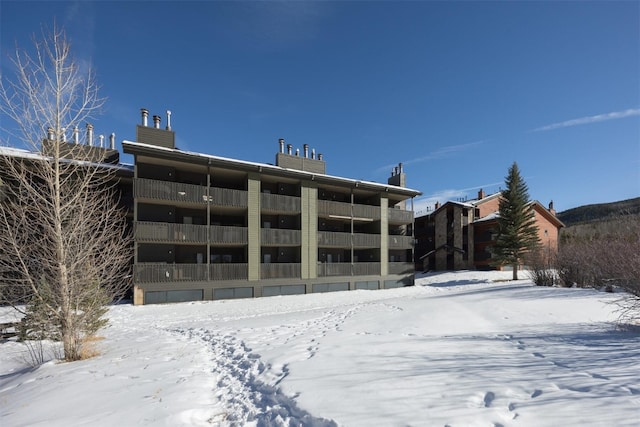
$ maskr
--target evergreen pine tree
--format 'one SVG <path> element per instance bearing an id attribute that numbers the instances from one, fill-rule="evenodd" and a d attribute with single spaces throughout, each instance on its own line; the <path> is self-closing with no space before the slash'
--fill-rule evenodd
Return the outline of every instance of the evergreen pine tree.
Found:
<path id="1" fill-rule="evenodd" d="M 500 266 L 509 265 L 513 266 L 513 279 L 517 280 L 518 266 L 526 254 L 535 250 L 539 245 L 538 229 L 536 224 L 534 212 L 529 202 L 528 188 L 521 176 L 516 162 L 510 167 L 505 180 L 506 189 L 502 193 L 499 204 L 498 232 L 495 244 L 493 248 L 493 263 Z"/>

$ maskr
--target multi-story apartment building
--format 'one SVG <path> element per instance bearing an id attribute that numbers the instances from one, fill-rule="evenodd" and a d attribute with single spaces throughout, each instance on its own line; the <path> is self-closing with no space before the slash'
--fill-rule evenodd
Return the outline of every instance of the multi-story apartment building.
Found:
<path id="1" fill-rule="evenodd" d="M 413 210 L 406 208 L 406 202 L 421 193 L 405 187 L 406 178 L 401 164 L 395 168 L 387 184 L 383 184 L 327 175 L 325 160 L 304 144 L 303 153 L 281 140 L 274 164 L 250 162 L 178 150 L 169 120 L 165 129 L 160 128 L 160 116 L 153 116 L 154 126 L 147 126 L 148 111 L 142 110 L 142 124 L 137 126 L 136 141 L 123 141 L 123 151 L 134 156 L 133 201 L 133 217 L 135 246 L 133 299 L 135 304 L 253 297 L 362 289 L 382 289 L 408 285 L 413 282 Z"/>
<path id="2" fill-rule="evenodd" d="M 415 219 L 416 254 L 416 268 L 424 270 L 447 270 L 476 269 L 483 270 L 495 268 L 491 262 L 491 248 L 494 244 L 497 231 L 497 217 L 499 209 L 500 192 L 488 195 L 481 189 L 476 200 L 449 201 L 441 205 L 437 202 L 433 211 Z M 529 206 L 534 212 L 539 238 L 543 251 L 550 253 L 557 251 L 559 231 L 565 225 L 556 217 L 552 201 L 547 209 L 537 201 L 532 201 Z"/>

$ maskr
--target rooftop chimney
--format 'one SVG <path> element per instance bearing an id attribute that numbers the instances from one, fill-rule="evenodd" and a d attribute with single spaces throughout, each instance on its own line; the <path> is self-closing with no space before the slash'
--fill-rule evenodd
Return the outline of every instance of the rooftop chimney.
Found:
<path id="1" fill-rule="evenodd" d="M 555 216 L 556 214 L 556 210 L 555 212 L 553 200 L 551 200 L 549 204 L 549 209 L 548 209 L 550 212 L 551 213 Z"/>
<path id="2" fill-rule="evenodd" d="M 323 160 L 323 156 L 322 153 L 319 153 L 318 156 L 318 160 Z"/>
<path id="3" fill-rule="evenodd" d="M 282 138 L 280 138 L 279 141 L 279 149 L 280 153 L 284 153 L 285 140 Z"/>
<path id="4" fill-rule="evenodd" d="M 66 139 L 66 128 L 62 128 L 62 140 L 65 144 L 67 142 Z"/>
<path id="5" fill-rule="evenodd" d="M 102 135 L 99 135 L 100 147 L 103 148 L 104 148 L 104 135 L 100 134 Z"/>
<path id="6" fill-rule="evenodd" d="M 478 200 L 480 200 L 486 197 L 486 194 L 484 190 L 482 189 L 481 188 L 478 192 Z"/>
<path id="7" fill-rule="evenodd" d="M 47 130 L 47 139 L 52 141 L 54 138 L 54 132 L 52 127 L 48 127 Z"/>
<path id="8" fill-rule="evenodd" d="M 441 206 L 439 201 L 438 200 L 435 204 L 435 209 L 433 210 L 436 210 L 440 208 L 440 206 Z"/>
<path id="9" fill-rule="evenodd" d="M 141 109 L 142 121 L 142 126 L 147 127 L 148 125 L 148 110 L 144 108 Z"/>
<path id="10" fill-rule="evenodd" d="M 304 156 L 306 158 L 308 158 L 309 151 L 309 147 L 307 143 L 303 144 Z"/>
<path id="11" fill-rule="evenodd" d="M 314 159 L 315 159 L 316 155 L 315 157 L 315 149 L 312 149 L 311 152 L 311 158 Z"/>
<path id="12" fill-rule="evenodd" d="M 160 127 L 161 116 L 155 115 L 153 117 L 154 124 L 154 128 L 159 129 Z"/>
<path id="13" fill-rule="evenodd" d="M 86 126 L 87 132 L 87 145 L 92 146 L 93 144 L 93 125 L 92 125 L 89 123 L 88 122 Z"/>
<path id="14" fill-rule="evenodd" d="M 403 173 L 403 164 L 401 163 L 399 163 L 399 173 Z"/>
<path id="15" fill-rule="evenodd" d="M 111 150 L 115 150 L 115 133 L 111 133 L 110 138 L 110 148 Z"/>
<path id="16" fill-rule="evenodd" d="M 167 117 L 167 121 L 166 130 L 171 130 L 171 125 L 170 121 L 171 117 L 171 111 L 169 110 L 166 111 Z"/>
<path id="17" fill-rule="evenodd" d="M 295 152 L 295 155 L 298 156 L 299 156 L 300 152 L 299 148 L 297 148 Z"/>
<path id="18" fill-rule="evenodd" d="M 75 126 L 73 130 L 73 140 L 75 144 L 79 144 L 79 130 L 77 126 Z"/>
<path id="19" fill-rule="evenodd" d="M 292 153 L 292 144 L 287 144 L 287 151 L 290 156 Z"/>

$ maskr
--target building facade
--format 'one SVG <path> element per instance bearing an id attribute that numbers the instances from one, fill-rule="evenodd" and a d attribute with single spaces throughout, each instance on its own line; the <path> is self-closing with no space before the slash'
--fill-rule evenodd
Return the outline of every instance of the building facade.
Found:
<path id="1" fill-rule="evenodd" d="M 140 304 L 268 296 L 362 289 L 383 289 L 413 284 L 413 211 L 405 205 L 421 192 L 404 187 L 406 180 L 402 165 L 394 169 L 387 185 L 327 175 L 325 160 L 305 145 L 302 154 L 280 139 L 275 164 L 250 162 L 182 151 L 175 147 L 175 135 L 168 124 L 165 129 L 160 128 L 160 116 L 153 116 L 154 126 L 147 126 L 147 111 L 143 110 L 142 124 L 137 126 L 136 141 L 123 141 L 123 151 L 134 156 L 133 198 L 134 258 L 134 304 Z"/>
<path id="2" fill-rule="evenodd" d="M 499 210 L 500 192 L 488 195 L 480 189 L 477 199 L 466 201 L 449 201 L 441 205 L 437 203 L 434 210 L 430 213 L 415 219 L 416 254 L 416 269 L 427 271 L 474 269 L 484 270 L 496 268 L 492 265 L 491 248 L 495 242 L 497 231 L 497 218 Z M 556 253 L 558 246 L 558 238 L 560 230 L 564 225 L 556 216 L 552 201 L 547 209 L 536 201 L 531 201 L 530 206 L 534 212 L 540 243 L 544 253 Z"/>

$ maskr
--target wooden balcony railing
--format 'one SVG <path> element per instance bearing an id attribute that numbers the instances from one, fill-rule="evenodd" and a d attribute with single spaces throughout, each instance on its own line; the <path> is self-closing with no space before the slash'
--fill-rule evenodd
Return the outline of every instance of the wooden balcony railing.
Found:
<path id="1" fill-rule="evenodd" d="M 411 224 L 414 218 L 412 210 L 410 211 L 394 208 L 388 208 L 388 219 L 389 223 L 396 224 Z"/>
<path id="2" fill-rule="evenodd" d="M 351 204 L 347 203 L 330 201 L 326 200 L 318 200 L 318 214 L 323 216 L 334 215 L 349 218 L 351 217 Z"/>
<path id="3" fill-rule="evenodd" d="M 381 216 L 380 211 L 380 206 L 376 206 L 357 204 L 353 204 L 353 217 L 360 219 L 366 219 L 379 220 Z"/>
<path id="4" fill-rule="evenodd" d="M 261 279 L 284 278 L 301 278 L 301 263 L 262 263 L 261 266 Z"/>
<path id="5" fill-rule="evenodd" d="M 148 242 L 163 243 L 174 242 L 197 243 L 207 244 L 207 226 L 202 225 L 182 224 L 155 222 L 136 221 L 134 224 L 134 236 L 136 241 L 141 242 Z"/>
<path id="6" fill-rule="evenodd" d="M 277 194 L 261 193 L 261 211 L 269 213 L 284 213 L 301 212 L 301 201 L 300 197 L 290 196 Z"/>
<path id="7" fill-rule="evenodd" d="M 156 263 L 141 263 L 134 266 L 134 281 L 138 283 L 178 282 L 179 281 L 202 281 L 207 280 L 207 264 L 178 264 Z"/>
<path id="8" fill-rule="evenodd" d="M 340 276 L 351 276 L 352 272 L 351 263 L 319 263 L 317 267 L 317 273 L 319 277 Z"/>
<path id="9" fill-rule="evenodd" d="M 248 263 L 216 263 L 214 264 L 210 264 L 209 268 L 210 270 L 210 280 L 214 281 L 229 280 L 247 280 L 248 276 Z"/>
<path id="10" fill-rule="evenodd" d="M 392 235 L 388 235 L 388 249 L 409 249 L 413 247 L 414 243 L 414 237 L 410 236 Z"/>
<path id="11" fill-rule="evenodd" d="M 299 246 L 301 243 L 301 230 L 279 229 L 261 229 L 261 246 Z"/>
<path id="12" fill-rule="evenodd" d="M 223 280 L 246 280 L 248 276 L 248 268 L 246 263 L 237 263 L 201 264 L 178 264 L 156 263 L 139 263 L 134 266 L 134 280 L 138 283 L 160 283 L 190 281 Z M 209 268 L 209 278 L 207 278 L 207 268 Z"/>
<path id="13" fill-rule="evenodd" d="M 353 264 L 354 268 L 353 274 L 354 276 L 367 275 L 379 275 L 381 271 L 381 264 L 374 262 L 357 262 Z"/>
<path id="14" fill-rule="evenodd" d="M 248 231 L 247 227 L 225 226 L 210 226 L 210 243 L 214 244 L 231 245 L 243 245 L 248 243 Z"/>
<path id="15" fill-rule="evenodd" d="M 219 206 L 247 208 L 247 192 L 243 190 L 228 189 L 224 188 L 210 187 L 207 193 L 207 187 L 198 185 L 148 179 L 138 178 L 134 180 L 134 197 L 152 199 L 170 202 L 179 202 L 203 204 L 209 203 Z"/>
<path id="16" fill-rule="evenodd" d="M 338 232 L 318 231 L 318 247 L 331 247 L 350 248 L 351 244 L 351 233 Z"/>
<path id="17" fill-rule="evenodd" d="M 160 243 L 199 243 L 206 244 L 208 239 L 213 244 L 241 245 L 247 244 L 248 238 L 247 227 L 215 226 L 210 227 L 210 235 L 207 236 L 207 225 L 196 225 L 188 224 L 138 221 L 134 223 L 134 235 L 137 242 Z"/>
<path id="18" fill-rule="evenodd" d="M 388 270 L 389 274 L 413 274 L 415 271 L 415 267 L 413 263 L 403 262 L 390 262 L 388 265 Z"/>
<path id="19" fill-rule="evenodd" d="M 381 235 L 377 234 L 353 233 L 353 248 L 379 248 L 381 241 Z"/>

